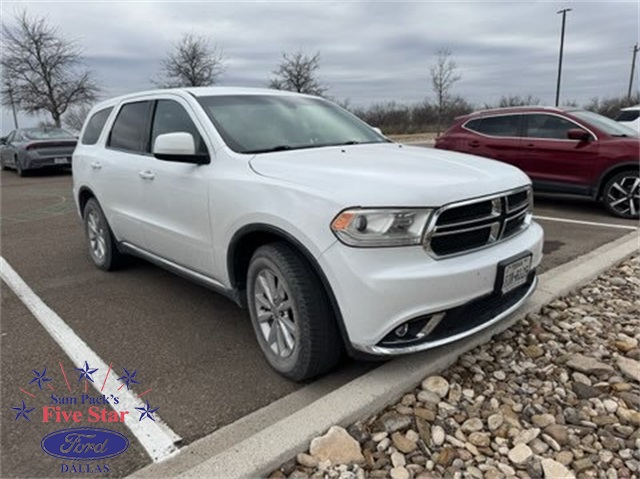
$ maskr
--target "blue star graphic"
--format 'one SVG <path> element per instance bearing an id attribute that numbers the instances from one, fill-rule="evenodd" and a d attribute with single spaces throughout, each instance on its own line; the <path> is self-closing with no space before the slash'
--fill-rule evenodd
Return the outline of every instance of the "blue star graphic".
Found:
<path id="1" fill-rule="evenodd" d="M 32 370 L 33 374 L 34 372 L 34 378 L 28 383 L 31 384 L 37 382 L 38 385 L 40 390 L 42 390 L 42 383 L 44 382 L 48 382 L 52 380 L 51 378 L 46 377 L 46 366 L 41 374 L 37 370 Z"/>
<path id="2" fill-rule="evenodd" d="M 16 421 L 21 417 L 22 417 L 27 420 L 30 421 L 28 414 L 34 410 L 36 408 L 27 409 L 27 407 L 25 404 L 24 399 L 22 402 L 22 407 L 12 407 L 12 409 L 18 411 L 18 412 L 15 419 Z"/>
<path id="3" fill-rule="evenodd" d="M 94 381 L 91 375 L 96 372 L 99 368 L 90 369 L 87 361 L 85 361 L 85 365 L 84 368 L 74 368 L 75 370 L 80 371 L 78 382 L 79 382 L 84 378 L 88 379 L 89 381 L 94 382 Z"/>
<path id="4" fill-rule="evenodd" d="M 152 415 L 154 413 L 160 408 L 158 407 L 154 408 L 156 409 L 151 409 L 151 407 L 147 399 L 146 404 L 146 406 L 142 407 L 137 407 L 134 409 L 141 411 L 141 415 L 139 421 L 141 421 L 145 418 L 147 417 L 155 422 L 155 420 Z"/>
<path id="5" fill-rule="evenodd" d="M 123 368 L 123 369 L 125 373 L 124 375 L 118 378 L 118 380 L 124 380 L 126 384 L 128 391 L 130 388 L 130 383 L 135 384 L 139 384 L 141 383 L 134 379 L 137 372 L 137 369 L 130 373 L 125 369 L 127 368 Z"/>

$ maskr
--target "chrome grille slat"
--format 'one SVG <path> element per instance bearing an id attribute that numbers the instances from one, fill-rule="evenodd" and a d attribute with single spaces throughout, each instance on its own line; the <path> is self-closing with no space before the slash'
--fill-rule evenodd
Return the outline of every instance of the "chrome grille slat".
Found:
<path id="1" fill-rule="evenodd" d="M 440 228 L 453 228 L 470 224 L 478 223 L 491 220 L 500 216 L 500 213 L 492 213 L 491 215 L 479 218 L 466 221 L 463 221 L 455 223 L 449 223 L 441 225 Z"/>
<path id="2" fill-rule="evenodd" d="M 493 223 L 484 224 L 473 227 L 461 229 L 450 231 L 438 232 L 434 233 L 432 237 L 448 236 L 448 235 L 464 233 L 484 229 L 490 229 L 493 225 L 500 224 L 497 222 L 491 222 Z M 449 227 L 449 225 L 446 226 Z"/>
<path id="3" fill-rule="evenodd" d="M 532 194 L 530 186 L 484 197 L 450 204 L 444 206 L 435 212 L 425 234 L 423 243 L 426 250 L 436 258 L 450 257 L 484 248 L 512 237 L 526 228 L 529 224 L 532 216 L 531 207 Z M 462 221 L 450 221 L 454 218 L 469 218 Z"/>

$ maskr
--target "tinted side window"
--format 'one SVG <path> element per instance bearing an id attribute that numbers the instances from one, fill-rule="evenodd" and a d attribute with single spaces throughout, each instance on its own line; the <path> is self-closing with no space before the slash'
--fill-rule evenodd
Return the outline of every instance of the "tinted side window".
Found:
<path id="1" fill-rule="evenodd" d="M 616 119 L 616 121 L 628 122 L 633 121 L 639 118 L 640 116 L 640 110 L 626 110 L 620 112 Z"/>
<path id="2" fill-rule="evenodd" d="M 107 120 L 113 108 L 112 106 L 94 113 L 88 122 L 81 139 L 81 143 L 87 145 L 92 145 L 96 144 Z"/>
<path id="3" fill-rule="evenodd" d="M 527 115 L 527 132 L 525 136 L 535 138 L 558 139 L 567 140 L 567 130 L 579 128 L 579 126 L 572 122 L 563 118 L 554 115 L 538 114 L 534 114 L 530 115 Z"/>
<path id="4" fill-rule="evenodd" d="M 152 149 L 158 135 L 177 132 L 184 132 L 189 133 L 193 136 L 197 154 L 207 154 L 207 149 L 202 138 L 188 113 L 180 104 L 175 101 L 169 100 L 158 100 L 155 112 L 152 129 L 151 140 Z"/>
<path id="5" fill-rule="evenodd" d="M 144 152 L 148 151 L 147 145 L 148 135 L 148 121 L 151 102 L 145 101 L 125 104 L 121 109 L 111 131 L 108 146 L 118 149 L 137 152 Z"/>
<path id="6" fill-rule="evenodd" d="M 16 131 L 14 130 L 8 135 L 6 141 L 8 143 L 10 143 L 15 140 L 14 139 L 16 134 Z"/>
<path id="7" fill-rule="evenodd" d="M 465 124 L 465 127 L 472 130 L 485 135 L 503 137 L 518 137 L 519 119 L 519 115 L 499 115 L 501 116 L 489 117 L 485 117 L 473 120 Z"/>

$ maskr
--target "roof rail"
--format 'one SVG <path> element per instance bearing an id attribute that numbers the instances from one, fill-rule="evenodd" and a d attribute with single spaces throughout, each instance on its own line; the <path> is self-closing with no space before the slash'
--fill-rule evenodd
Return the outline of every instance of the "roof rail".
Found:
<path id="1" fill-rule="evenodd" d="M 488 112 L 492 112 L 508 110 L 529 109 L 540 109 L 552 111 L 564 111 L 560 108 L 551 106 L 529 105 L 521 105 L 517 106 L 511 106 L 491 108 L 474 111 L 471 115 L 475 115 Z"/>

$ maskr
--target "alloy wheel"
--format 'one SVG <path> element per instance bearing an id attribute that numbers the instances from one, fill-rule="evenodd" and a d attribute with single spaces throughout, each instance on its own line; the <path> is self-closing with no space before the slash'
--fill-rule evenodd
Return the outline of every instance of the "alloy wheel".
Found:
<path id="1" fill-rule="evenodd" d="M 606 200 L 610 208 L 621 216 L 628 217 L 636 217 L 640 210 L 640 177 L 632 174 L 622 176 L 616 181 L 611 184 L 606 193 L 607 197 Z"/>
<path id="2" fill-rule="evenodd" d="M 263 269 L 255 278 L 254 303 L 258 324 L 266 343 L 274 354 L 282 358 L 290 357 L 296 347 L 299 335 L 295 312 L 289 287 L 285 280 L 278 274 L 270 269 Z"/>
<path id="3" fill-rule="evenodd" d="M 106 250 L 106 230 L 98 213 L 94 209 L 88 213 L 87 220 L 87 230 L 89 242 L 89 247 L 91 255 L 96 263 L 101 263 L 105 260 Z"/>

